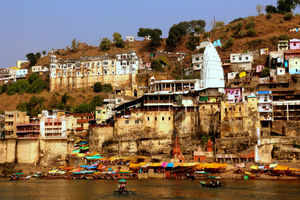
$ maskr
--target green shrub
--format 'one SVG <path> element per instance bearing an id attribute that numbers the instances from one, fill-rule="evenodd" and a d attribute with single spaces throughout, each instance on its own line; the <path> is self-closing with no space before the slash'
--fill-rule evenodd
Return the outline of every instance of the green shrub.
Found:
<path id="1" fill-rule="evenodd" d="M 224 50 L 228 49 L 232 47 L 234 43 L 234 39 L 233 38 L 229 38 L 225 43 L 223 47 Z"/>
<path id="2" fill-rule="evenodd" d="M 257 40 L 253 40 L 248 42 L 247 43 L 248 48 L 252 49 L 256 49 L 260 46 L 262 45 L 263 41 L 262 39 L 255 39 Z"/>
<path id="3" fill-rule="evenodd" d="M 277 38 L 280 40 L 289 40 L 289 36 L 285 34 L 283 35 L 281 35 Z"/>
<path id="4" fill-rule="evenodd" d="M 245 27 L 247 30 L 254 29 L 255 27 L 255 22 L 253 21 L 251 21 L 247 23 Z"/>
<path id="5" fill-rule="evenodd" d="M 252 28 L 247 31 L 247 36 L 250 37 L 255 37 L 257 35 L 255 30 Z"/>
<path id="6" fill-rule="evenodd" d="M 293 14 L 291 13 L 286 13 L 284 16 L 284 20 L 286 21 L 290 21 L 293 17 Z"/>
<path id="7" fill-rule="evenodd" d="M 97 93 L 102 91 L 102 84 L 100 82 L 96 82 L 93 87 L 93 91 Z"/>

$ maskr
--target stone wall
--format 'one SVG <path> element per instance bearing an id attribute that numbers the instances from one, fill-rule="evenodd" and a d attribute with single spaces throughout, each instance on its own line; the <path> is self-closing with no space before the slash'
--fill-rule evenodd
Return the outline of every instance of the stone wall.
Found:
<path id="1" fill-rule="evenodd" d="M 16 148 L 16 140 L 14 139 L 9 139 L 5 140 L 0 140 L 0 164 L 7 163 L 14 163 L 16 158 L 15 154 Z"/>
<path id="2" fill-rule="evenodd" d="M 82 77 L 55 77 L 57 78 L 50 77 L 50 91 L 53 91 L 61 89 L 66 89 L 85 88 L 92 87 L 96 82 L 100 82 L 103 84 L 110 84 L 115 88 L 119 88 L 123 86 L 129 87 L 133 87 L 131 86 L 136 83 L 136 75 L 134 74 L 127 74 L 125 75 L 100 75 L 102 76 L 93 75 Z"/>
<path id="3" fill-rule="evenodd" d="M 17 159 L 17 163 L 22 164 L 37 164 L 39 160 L 39 140 L 35 139 L 23 139 L 21 140 L 17 140 Z"/>
<path id="4" fill-rule="evenodd" d="M 66 159 L 68 152 L 68 144 L 67 140 L 51 139 L 43 139 L 45 140 L 40 140 L 40 165 L 42 166 L 53 165 L 57 164 L 57 161 L 61 161 L 61 164 L 64 164 L 64 162 Z"/>
<path id="5" fill-rule="evenodd" d="M 68 153 L 71 153 L 72 147 L 73 145 L 66 140 L 53 139 L 49 140 L 39 139 L 7 139 L 5 140 L 0 140 L 0 164 L 8 163 L 27 164 L 39 165 L 46 166 L 50 165 L 55 164 L 56 161 L 61 160 L 63 165 Z"/>
<path id="6" fill-rule="evenodd" d="M 92 129 L 90 136 L 90 146 L 92 150 L 100 151 L 101 152 L 114 154 L 119 153 L 126 155 L 140 154 L 149 155 L 163 155 L 167 156 L 170 155 L 174 144 L 175 135 L 177 135 L 183 153 L 192 154 L 192 151 L 196 149 L 200 141 L 198 136 L 200 128 L 198 107 L 193 108 L 183 108 L 164 110 L 155 109 L 149 110 L 141 110 L 137 109 L 132 111 L 130 115 L 116 118 L 114 127 L 96 127 Z"/>

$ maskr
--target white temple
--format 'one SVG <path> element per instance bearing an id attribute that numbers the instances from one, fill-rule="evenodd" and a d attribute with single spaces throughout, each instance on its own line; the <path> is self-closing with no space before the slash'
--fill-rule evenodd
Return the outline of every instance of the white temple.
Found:
<path id="1" fill-rule="evenodd" d="M 212 43 L 208 43 L 210 44 L 206 46 L 204 53 L 204 58 L 203 67 L 201 75 L 201 81 L 203 85 L 202 85 L 204 89 L 215 88 L 223 91 L 225 86 L 224 73 L 221 60 L 219 55 Z"/>

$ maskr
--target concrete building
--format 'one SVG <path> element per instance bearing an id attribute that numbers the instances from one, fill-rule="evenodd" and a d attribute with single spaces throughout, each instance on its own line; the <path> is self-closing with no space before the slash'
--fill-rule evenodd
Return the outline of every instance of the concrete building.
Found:
<path id="1" fill-rule="evenodd" d="M 203 54 L 196 54 L 192 55 L 192 62 L 193 70 L 196 71 L 200 71 L 203 67 Z"/>
<path id="2" fill-rule="evenodd" d="M 289 74 L 300 74 L 300 57 L 292 57 L 294 58 L 289 58 L 289 63 L 288 61 L 289 65 Z"/>
<path id="3" fill-rule="evenodd" d="M 25 78 L 28 73 L 28 69 L 18 69 L 17 71 L 16 69 L 16 74 L 15 75 L 16 79 L 23 78 Z"/>
<path id="4" fill-rule="evenodd" d="M 278 51 L 284 51 L 289 50 L 289 41 L 287 40 L 281 40 L 278 42 L 277 49 L 278 47 Z"/>
<path id="5" fill-rule="evenodd" d="M 62 89 L 83 88 L 92 87 L 96 82 L 100 82 L 103 84 L 111 84 L 115 88 L 128 88 L 133 91 L 136 87 L 136 74 L 138 70 L 139 64 L 139 59 L 135 53 L 136 52 L 130 52 L 126 54 L 119 54 L 115 56 L 111 56 L 85 57 L 78 60 L 57 60 L 55 56 L 51 54 L 50 75 L 50 90 L 53 91 L 58 89 Z"/>
<path id="6" fill-rule="evenodd" d="M 135 37 L 133 36 L 126 36 L 126 41 L 129 42 L 134 42 L 135 41 Z"/>
<path id="7" fill-rule="evenodd" d="M 242 88 L 226 88 L 225 91 L 225 97 L 227 102 L 230 103 L 238 103 L 243 101 Z"/>
<path id="8" fill-rule="evenodd" d="M 29 121 L 28 121 L 21 123 L 17 123 L 16 126 L 16 134 L 18 139 L 38 139 L 40 135 L 40 123 L 39 119 L 35 118 L 30 118 Z"/>
<path id="9" fill-rule="evenodd" d="M 234 53 L 236 54 L 231 54 L 230 57 L 231 66 L 234 72 L 235 71 L 239 71 L 237 72 L 244 71 L 250 71 L 252 70 L 253 56 L 251 53 Z"/>
<path id="10" fill-rule="evenodd" d="M 44 138 L 49 138 L 54 137 L 65 138 L 67 137 L 67 133 L 66 120 L 65 116 L 59 116 L 59 114 L 54 112 L 55 113 L 50 114 L 48 111 L 44 110 L 43 112 L 42 110 L 42 115 L 40 121 L 40 129 L 41 137 Z"/>
<path id="11" fill-rule="evenodd" d="M 289 43 L 290 49 L 293 50 L 300 49 L 300 39 L 291 39 Z"/>
<path id="12" fill-rule="evenodd" d="M 5 111 L 5 136 L 8 137 L 16 137 L 16 128 L 17 124 L 28 123 L 29 121 L 29 117 L 25 112 L 15 111 Z"/>
<path id="13" fill-rule="evenodd" d="M 42 72 L 47 72 L 50 70 L 45 66 L 33 66 L 32 65 L 31 70 L 33 73 Z"/>

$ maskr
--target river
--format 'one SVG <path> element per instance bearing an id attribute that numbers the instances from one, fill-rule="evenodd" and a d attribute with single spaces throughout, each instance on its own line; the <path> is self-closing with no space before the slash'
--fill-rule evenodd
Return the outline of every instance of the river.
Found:
<path id="1" fill-rule="evenodd" d="M 162 199 L 165 200 L 191 200 L 195 199 L 208 200 L 296 200 L 300 198 L 300 181 L 294 181 L 226 181 L 224 187 L 218 189 L 202 188 L 198 181 L 155 180 L 130 180 L 128 184 L 128 190 L 137 191 L 135 195 L 124 197 L 120 197 L 113 194 L 113 190 L 117 187 L 117 183 L 113 181 L 95 181 L 81 180 L 77 181 L 61 180 L 36 180 L 12 182 L 0 180 L 0 200 L 113 200 L 117 199 L 156 200 Z"/>

